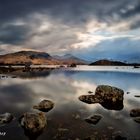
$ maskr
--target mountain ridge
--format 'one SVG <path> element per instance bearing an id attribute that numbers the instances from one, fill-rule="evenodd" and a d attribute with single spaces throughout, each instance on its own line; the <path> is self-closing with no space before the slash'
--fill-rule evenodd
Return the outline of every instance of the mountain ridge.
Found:
<path id="1" fill-rule="evenodd" d="M 40 64 L 56 65 L 56 64 L 58 65 L 62 65 L 64 64 L 69 65 L 73 64 L 73 63 L 78 65 L 82 65 L 86 64 L 86 61 L 82 60 L 81 59 L 71 55 L 70 53 L 68 58 L 68 55 L 66 59 L 66 55 L 65 54 L 65 58 L 64 58 L 60 56 L 60 58 L 59 59 L 54 57 L 49 54 L 45 52 L 29 51 L 18 51 L 20 52 L 11 53 L 3 55 L 0 55 L 0 64 L 6 65 L 7 64 L 20 65 L 28 63 L 35 64 L 35 65 L 39 64 L 42 65 Z"/>

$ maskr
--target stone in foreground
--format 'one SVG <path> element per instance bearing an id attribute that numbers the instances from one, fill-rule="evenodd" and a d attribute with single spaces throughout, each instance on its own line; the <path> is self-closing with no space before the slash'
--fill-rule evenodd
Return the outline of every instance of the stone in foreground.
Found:
<path id="1" fill-rule="evenodd" d="M 114 110 L 119 110 L 123 109 L 123 99 L 124 91 L 118 88 L 106 85 L 101 85 L 97 87 L 95 93 L 95 95 L 83 95 L 79 97 L 79 100 L 86 103 L 91 104 L 97 103 L 101 104 L 104 108 Z"/>
<path id="2" fill-rule="evenodd" d="M 99 99 L 100 99 L 101 102 L 100 103 L 102 106 L 108 109 L 120 110 L 123 109 L 123 98 L 124 92 L 123 90 L 116 87 L 114 87 L 106 85 L 101 85 L 97 87 L 95 93 L 96 97 Z"/>
<path id="3" fill-rule="evenodd" d="M 13 115 L 9 113 L 3 113 L 5 114 L 1 114 L 0 117 L 0 124 L 4 124 L 9 123 L 14 119 Z"/>
<path id="4" fill-rule="evenodd" d="M 54 103 L 52 101 L 48 100 L 44 100 L 42 101 L 37 105 L 33 106 L 34 109 L 37 109 L 41 111 L 46 112 L 50 111 L 54 106 Z"/>
<path id="5" fill-rule="evenodd" d="M 97 114 L 95 115 L 94 115 L 84 120 L 87 122 L 91 124 L 92 124 L 96 125 L 102 118 L 102 116 Z"/>
<path id="6" fill-rule="evenodd" d="M 132 109 L 130 112 L 130 116 L 133 117 L 140 117 L 140 108 L 135 108 L 137 109 Z"/>
<path id="7" fill-rule="evenodd" d="M 24 128 L 26 136 L 27 135 L 34 135 L 38 134 L 37 135 L 41 133 L 43 131 L 47 124 L 47 122 L 46 118 L 45 113 L 41 112 L 39 113 L 25 113 L 20 117 L 19 121 L 21 126 Z"/>

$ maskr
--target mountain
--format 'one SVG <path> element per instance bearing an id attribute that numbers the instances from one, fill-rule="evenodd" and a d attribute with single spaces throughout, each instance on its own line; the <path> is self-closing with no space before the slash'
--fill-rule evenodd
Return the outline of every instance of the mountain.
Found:
<path id="1" fill-rule="evenodd" d="M 64 62 L 65 63 L 71 63 L 69 62 L 74 63 L 88 64 L 89 62 L 81 59 L 70 54 L 64 54 L 66 55 L 58 56 L 59 55 L 52 56 L 55 58 L 59 60 Z"/>
<path id="2" fill-rule="evenodd" d="M 63 59 L 67 59 L 76 58 L 76 57 L 70 54 L 66 54 L 61 56 L 57 55 L 53 56 L 55 58 L 63 60 Z"/>
<path id="3" fill-rule="evenodd" d="M 118 61 L 114 61 L 103 59 L 105 60 L 99 60 L 92 63 L 89 65 L 100 65 L 113 66 L 124 66 L 129 64 L 122 62 Z"/>
<path id="4" fill-rule="evenodd" d="M 11 54 L 0 55 L 0 64 L 3 65 L 1 64 L 7 65 L 5 64 L 19 65 L 23 65 L 27 63 L 36 64 L 34 65 L 40 64 L 57 65 L 64 65 L 62 64 L 70 65 L 74 63 L 75 64 L 85 64 L 84 60 L 82 60 L 73 56 L 69 54 L 70 55 L 64 55 L 64 57 L 60 58 L 54 57 L 49 54 L 44 52 L 28 51 L 19 51 L 21 52 L 9 53 Z"/>

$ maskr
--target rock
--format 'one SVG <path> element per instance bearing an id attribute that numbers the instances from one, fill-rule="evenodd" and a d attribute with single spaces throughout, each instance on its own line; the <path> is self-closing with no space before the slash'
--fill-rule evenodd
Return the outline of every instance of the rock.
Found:
<path id="1" fill-rule="evenodd" d="M 58 131 L 61 132 L 68 132 L 70 130 L 66 128 L 58 128 Z"/>
<path id="2" fill-rule="evenodd" d="M 132 109 L 130 112 L 130 116 L 133 117 L 135 117 L 133 120 L 138 123 L 140 123 L 140 108 L 135 108 L 137 109 Z"/>
<path id="3" fill-rule="evenodd" d="M 0 124 L 10 123 L 14 118 L 12 114 L 8 113 L 3 113 L 5 114 L 1 114 L 0 117 Z"/>
<path id="4" fill-rule="evenodd" d="M 100 99 L 101 102 L 100 103 L 102 106 L 108 109 L 120 110 L 123 109 L 123 99 L 124 91 L 121 89 L 114 87 L 106 85 L 101 85 L 97 87 L 95 92 L 95 96 L 99 99 Z"/>
<path id="5" fill-rule="evenodd" d="M 140 108 L 136 108 L 138 109 L 132 109 L 130 112 L 130 116 L 133 117 L 140 117 Z"/>
<path id="6" fill-rule="evenodd" d="M 140 98 L 140 95 L 135 95 L 134 97 Z"/>
<path id="7" fill-rule="evenodd" d="M 96 115 L 98 114 L 94 115 L 84 120 L 87 122 L 95 125 L 101 120 L 102 116 L 100 115 Z"/>
<path id="8" fill-rule="evenodd" d="M 89 95 L 90 94 L 94 93 L 92 91 L 88 91 Z"/>
<path id="9" fill-rule="evenodd" d="M 25 113 L 21 116 L 19 120 L 20 124 L 24 129 L 25 133 L 25 135 L 29 136 L 33 135 L 37 135 L 41 133 L 42 133 L 42 132 L 46 126 L 47 124 L 47 120 L 45 114 L 46 113 L 41 112 L 39 113 Z"/>
<path id="10" fill-rule="evenodd" d="M 124 91 L 118 88 L 105 85 L 101 85 L 97 87 L 95 93 L 95 94 L 98 98 L 102 99 L 103 102 L 108 101 L 114 103 L 118 101 L 121 101 L 119 102 L 123 101 L 123 99 Z"/>
<path id="11" fill-rule="evenodd" d="M 134 117 L 134 121 L 138 123 L 140 123 L 140 117 L 136 117 L 135 119 Z"/>
<path id="12" fill-rule="evenodd" d="M 79 97 L 79 100 L 88 104 L 100 103 L 100 100 L 98 98 L 97 99 L 95 95 L 83 95 Z"/>
<path id="13" fill-rule="evenodd" d="M 79 100 L 89 104 L 99 103 L 100 104 L 104 107 L 108 109 L 115 110 L 119 110 L 123 109 L 123 99 L 124 91 L 118 88 L 109 86 L 107 85 L 101 85 L 97 87 L 95 93 L 95 95 L 83 95 L 79 97 Z"/>
<path id="14" fill-rule="evenodd" d="M 37 109 L 41 111 L 46 112 L 50 111 L 54 106 L 54 103 L 52 101 L 48 100 L 44 100 L 42 101 L 37 105 L 33 106 L 34 109 Z"/>

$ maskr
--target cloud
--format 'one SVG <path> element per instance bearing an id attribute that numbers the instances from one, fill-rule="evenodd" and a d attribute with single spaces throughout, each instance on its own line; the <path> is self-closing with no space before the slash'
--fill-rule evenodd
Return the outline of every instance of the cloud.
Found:
<path id="1" fill-rule="evenodd" d="M 8 0 L 2 0 L 0 4 L 0 52 L 4 53 L 16 51 L 24 49 L 29 49 L 45 51 L 51 53 L 64 53 L 76 51 L 80 51 L 84 48 L 88 48 L 91 46 L 96 46 L 104 41 L 112 40 L 117 37 L 118 38 L 124 36 L 130 38 L 130 34 L 132 30 L 139 29 L 139 11 L 139 7 L 140 3 L 139 0 L 128 1 L 128 0 L 107 0 L 70 0 L 72 1 L 66 0 L 23 0 L 25 1 L 17 0 L 12 1 Z"/>
<path id="2" fill-rule="evenodd" d="M 81 49 L 80 54 L 79 52 L 75 52 L 75 56 L 76 55 L 80 57 L 84 58 L 88 60 L 93 61 L 100 59 L 109 59 L 125 61 L 132 62 L 139 62 L 140 60 L 140 55 L 139 57 L 140 52 L 139 43 L 139 39 L 136 39 L 134 36 L 133 38 L 123 37 L 121 38 L 117 37 L 112 40 L 113 39 L 105 39 L 103 40 L 99 43 L 94 46 L 91 46 L 85 50 L 86 49 Z"/>
<path id="3" fill-rule="evenodd" d="M 28 37 L 28 27 L 23 25 L 15 25 L 17 26 L 13 25 L 6 25 L 8 26 L 0 27 L 0 43 L 2 44 L 6 44 L 4 43 L 9 44 L 19 44 L 24 42 Z"/>
<path id="4" fill-rule="evenodd" d="M 78 0 L 70 0 L 72 1 L 66 0 L 39 0 L 41 1 L 35 0 L 25 0 L 23 1 L 19 0 L 9 1 L 11 0 L 6 0 L 1 2 L 0 9 L 0 17 L 1 21 L 7 21 L 11 20 L 27 18 L 36 13 L 45 14 L 53 18 L 58 19 L 66 23 L 72 25 L 70 24 L 76 25 L 76 23 L 78 24 L 82 24 L 87 22 L 92 19 L 95 19 L 101 22 L 105 22 L 109 24 L 114 21 L 114 22 L 118 22 L 123 19 L 135 16 L 135 15 L 139 14 L 139 4 L 140 6 L 139 0 L 127 1 L 129 0 L 117 0 L 119 1 L 113 0 L 107 0 L 109 1 L 103 0 L 88 0 L 84 1 Z M 105 3 L 104 5 L 102 4 Z"/>

